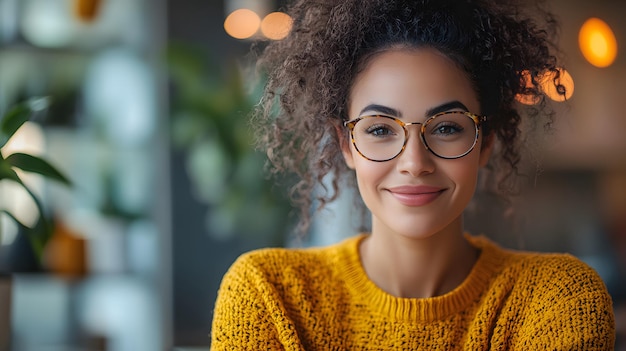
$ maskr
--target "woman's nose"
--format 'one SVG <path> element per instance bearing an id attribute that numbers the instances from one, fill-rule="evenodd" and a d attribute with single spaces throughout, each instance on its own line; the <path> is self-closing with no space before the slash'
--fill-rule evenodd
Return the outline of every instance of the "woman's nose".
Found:
<path id="1" fill-rule="evenodd" d="M 433 159 L 434 155 L 429 151 L 423 142 L 417 130 L 410 130 L 404 150 L 398 157 L 397 168 L 401 173 L 405 173 L 415 177 L 432 173 L 435 169 L 435 164 Z"/>

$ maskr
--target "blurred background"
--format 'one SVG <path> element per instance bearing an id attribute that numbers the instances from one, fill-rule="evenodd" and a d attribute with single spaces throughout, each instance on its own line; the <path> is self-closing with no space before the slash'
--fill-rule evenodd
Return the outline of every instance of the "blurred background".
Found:
<path id="1" fill-rule="evenodd" d="M 284 2 L 269 0 L 0 0 L 0 117 L 0 148 L 0 346 L 0 350 L 134 350 L 208 350 L 213 304 L 222 275 L 240 253 L 259 247 L 296 245 L 288 236 L 293 220 L 285 194 L 263 175 L 264 157 L 253 149 L 245 115 L 255 103 L 260 87 L 249 79 L 246 69 L 252 67 L 251 44 L 281 39 L 289 30 L 289 18 L 278 12 Z M 512 202 L 513 207 L 487 195 L 478 195 L 467 217 L 468 231 L 484 234 L 511 248 L 572 253 L 594 267 L 604 279 L 614 299 L 618 330 L 618 350 L 626 349 L 626 79 L 626 59 L 621 51 L 626 42 L 625 3 L 615 1 L 552 0 L 548 3 L 562 23 L 561 42 L 565 65 L 562 81 L 573 93 L 565 104 L 556 97 L 552 103 L 559 114 L 552 131 L 532 141 L 538 161 L 528 162 L 533 186 Z M 307 241 L 298 245 L 325 245 L 354 234 L 358 227 L 349 192 L 316 218 Z M 33 163 L 10 164 L 26 187 L 7 176 L 5 158 L 14 153 L 33 155 L 48 161 L 71 181 L 67 185 Z M 19 106 L 26 107 L 28 119 L 5 144 L 2 138 L 10 129 Z M 520 103 L 533 104 L 520 96 Z"/>

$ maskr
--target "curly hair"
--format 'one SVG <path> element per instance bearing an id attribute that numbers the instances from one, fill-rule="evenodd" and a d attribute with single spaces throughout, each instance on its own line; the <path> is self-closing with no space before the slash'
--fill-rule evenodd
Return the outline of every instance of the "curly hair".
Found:
<path id="1" fill-rule="evenodd" d="M 258 132 L 258 143 L 267 153 L 272 174 L 295 174 L 297 178 L 290 190 L 291 198 L 300 209 L 300 230 L 304 231 L 310 223 L 312 205 L 318 200 L 318 209 L 338 196 L 342 177 L 349 173 L 340 151 L 340 138 L 348 138 L 341 122 L 347 118 L 347 106 L 350 90 L 355 77 L 373 55 L 393 47 L 420 48 L 426 47 L 436 49 L 451 59 L 464 71 L 476 90 L 482 112 L 489 120 L 482 127 L 486 135 L 493 133 L 499 143 L 499 160 L 509 167 L 498 167 L 500 183 L 518 172 L 522 110 L 516 100 L 518 93 L 529 96 L 539 103 L 523 112 L 531 119 L 541 115 L 550 116 L 539 82 L 551 73 L 556 85 L 559 73 L 553 41 L 556 35 L 556 20 L 536 2 L 532 12 L 524 12 L 530 5 L 476 0 L 298 0 L 286 9 L 294 21 L 292 30 L 285 39 L 269 43 L 260 54 L 257 66 L 268 76 L 264 93 L 252 120 Z M 314 190 L 320 185 L 327 191 L 314 196 Z M 331 190 L 324 185 L 326 177 L 331 177 Z M 530 76 L 532 84 L 528 84 L 526 75 Z"/>

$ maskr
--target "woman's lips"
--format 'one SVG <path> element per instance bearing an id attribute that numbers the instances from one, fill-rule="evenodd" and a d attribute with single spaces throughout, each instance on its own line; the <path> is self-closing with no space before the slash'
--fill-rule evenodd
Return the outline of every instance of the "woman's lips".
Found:
<path id="1" fill-rule="evenodd" d="M 439 197 L 446 189 L 442 188 L 429 186 L 398 186 L 400 187 L 389 188 L 388 190 L 394 198 L 398 200 L 402 204 L 406 206 L 423 206 L 430 203 Z"/>

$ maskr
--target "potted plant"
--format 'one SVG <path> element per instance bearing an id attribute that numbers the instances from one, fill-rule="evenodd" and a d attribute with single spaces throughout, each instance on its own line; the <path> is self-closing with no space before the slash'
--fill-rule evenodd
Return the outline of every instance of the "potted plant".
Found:
<path id="1" fill-rule="evenodd" d="M 19 233 L 25 235 L 37 260 L 41 260 L 44 247 L 52 232 L 52 223 L 46 216 L 42 202 L 29 186 L 22 179 L 17 170 L 39 174 L 46 178 L 51 179 L 66 185 L 70 185 L 68 178 L 47 161 L 37 156 L 22 152 L 15 152 L 8 155 L 3 151 L 4 147 L 23 124 L 31 119 L 35 112 L 48 108 L 50 98 L 34 98 L 12 106 L 0 120 L 0 182 L 12 182 L 23 188 L 33 200 L 39 213 L 38 218 L 34 226 L 29 226 L 21 222 L 15 215 L 5 208 L 0 207 L 0 212 L 16 223 L 19 229 Z M 0 351 L 8 348 L 10 325 L 11 288 L 11 276 L 6 272 L 0 272 Z M 0 225 L 0 237 L 4 234 Z"/>
<path id="2" fill-rule="evenodd" d="M 37 173 L 44 177 L 61 183 L 65 185 L 70 185 L 70 181 L 54 166 L 42 158 L 22 152 L 16 152 L 5 156 L 2 150 L 19 128 L 32 117 L 35 112 L 45 109 L 49 104 L 49 98 L 35 98 L 18 104 L 10 108 L 0 121 L 0 181 L 11 181 L 22 187 L 32 198 L 39 212 L 39 216 L 35 226 L 30 227 L 22 223 L 8 210 L 0 208 L 0 212 L 4 213 L 17 224 L 21 232 L 27 236 L 37 257 L 41 257 L 44 246 L 51 232 L 51 225 L 45 214 L 44 207 L 37 195 L 26 185 L 15 170 Z M 0 236 L 2 235 L 0 226 Z"/>

